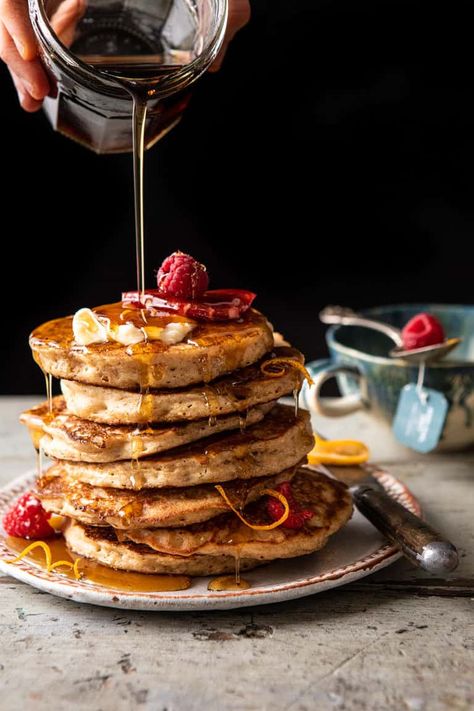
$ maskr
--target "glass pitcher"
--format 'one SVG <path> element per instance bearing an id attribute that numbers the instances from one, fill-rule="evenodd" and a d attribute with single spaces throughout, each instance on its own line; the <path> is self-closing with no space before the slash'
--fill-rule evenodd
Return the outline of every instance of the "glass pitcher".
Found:
<path id="1" fill-rule="evenodd" d="M 148 111 L 144 145 L 149 148 L 178 122 L 189 100 L 190 86 L 209 66 L 215 58 L 222 43 L 227 19 L 227 0 L 29 0 L 30 16 L 51 86 L 50 96 L 45 100 L 44 109 L 54 129 L 100 154 L 132 151 L 132 96 L 125 84 L 132 82 L 146 93 Z"/>

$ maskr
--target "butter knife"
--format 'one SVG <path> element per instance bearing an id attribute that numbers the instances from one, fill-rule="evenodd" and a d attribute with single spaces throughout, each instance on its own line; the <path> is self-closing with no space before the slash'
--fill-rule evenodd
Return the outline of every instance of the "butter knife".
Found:
<path id="1" fill-rule="evenodd" d="M 318 469 L 343 482 L 347 485 L 352 494 L 355 506 L 386 538 L 400 549 L 404 556 L 417 566 L 433 574 L 443 574 L 454 570 L 459 563 L 458 552 L 454 545 L 427 523 L 419 518 L 390 496 L 379 482 L 372 474 L 370 467 L 365 465 L 357 466 L 318 465 Z"/>

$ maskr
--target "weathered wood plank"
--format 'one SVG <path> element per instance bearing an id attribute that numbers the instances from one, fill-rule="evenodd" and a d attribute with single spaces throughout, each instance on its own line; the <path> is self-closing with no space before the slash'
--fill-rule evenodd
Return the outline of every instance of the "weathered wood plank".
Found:
<path id="1" fill-rule="evenodd" d="M 396 593 L 340 590 L 290 603 L 233 612 L 181 614 L 146 614 L 82 606 L 38 593 L 14 582 L 2 590 L 0 672 L 3 708 L 61 709 L 206 709 L 368 709 L 468 709 L 472 703 L 472 673 L 474 641 L 469 627 L 472 600 L 433 598 L 428 602 Z"/>

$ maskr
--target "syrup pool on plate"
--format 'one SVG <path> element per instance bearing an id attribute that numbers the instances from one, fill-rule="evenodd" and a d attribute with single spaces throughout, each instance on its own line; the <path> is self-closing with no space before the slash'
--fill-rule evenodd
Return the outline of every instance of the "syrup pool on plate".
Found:
<path id="1" fill-rule="evenodd" d="M 220 576 L 211 580 L 208 586 L 208 590 L 213 591 L 237 591 L 249 589 L 251 586 L 249 582 L 242 578 L 236 579 L 235 575 L 228 575 L 226 576 Z"/>
<path id="2" fill-rule="evenodd" d="M 103 587 L 125 592 L 169 592 L 189 589 L 192 580 L 187 576 L 179 575 L 163 575 L 143 574 L 116 570 L 82 558 L 79 567 L 81 575 L 81 582 L 89 583 Z M 53 563 L 60 560 L 73 562 L 76 558 L 68 549 L 62 536 L 48 539 L 47 543 L 51 550 Z M 38 548 L 32 551 L 22 559 L 31 563 L 41 568 L 46 569 L 45 555 L 42 549 Z M 14 554 L 20 554 L 30 542 L 19 538 L 7 537 L 6 544 Z M 64 568 L 57 572 L 52 572 L 51 575 L 57 575 L 59 580 L 64 577 L 75 581 L 74 571 Z"/>

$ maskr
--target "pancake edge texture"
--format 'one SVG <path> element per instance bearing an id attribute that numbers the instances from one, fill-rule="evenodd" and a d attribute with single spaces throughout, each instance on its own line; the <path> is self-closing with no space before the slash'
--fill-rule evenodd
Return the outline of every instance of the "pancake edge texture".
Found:
<path id="1" fill-rule="evenodd" d="M 128 543 L 119 543 L 110 533 L 111 529 L 88 527 L 71 519 L 66 525 L 64 532 L 64 538 L 69 549 L 77 555 L 113 569 L 148 574 L 170 574 L 196 576 L 204 576 L 226 574 L 235 572 L 235 558 L 227 556 L 212 557 L 203 555 L 184 557 L 161 554 L 145 546 Z M 250 570 L 262 564 L 257 560 L 240 559 L 240 567 L 241 571 Z"/>
<path id="2" fill-rule="evenodd" d="M 242 432 L 222 433 L 205 441 L 205 447 L 199 442 L 144 459 L 119 461 L 110 463 L 91 463 L 62 461 L 63 470 L 70 479 L 97 486 L 137 490 L 146 488 L 179 487 L 228 481 L 234 479 L 248 479 L 275 474 L 296 465 L 303 460 L 314 445 L 310 415 L 306 410 L 300 410 L 296 418 L 292 407 L 278 404 L 262 421 Z"/>
<path id="3" fill-rule="evenodd" d="M 63 398 L 59 396 L 53 399 L 53 411 L 57 413 L 52 420 L 48 413 L 48 402 L 21 413 L 20 421 L 27 426 L 35 446 L 42 449 L 45 454 L 53 459 L 97 463 L 142 458 L 163 452 L 210 437 L 221 432 L 236 430 L 243 426 L 251 426 L 261 421 L 276 403 L 271 402 L 259 405 L 243 413 L 233 413 L 217 418 L 188 422 L 168 423 L 159 427 L 146 427 L 142 429 L 129 425 L 107 425 L 90 421 L 68 413 L 65 407 Z"/>
<path id="4" fill-rule="evenodd" d="M 119 540 L 127 540 L 146 545 L 160 552 L 176 555 L 226 555 L 263 560 L 270 560 L 296 557 L 314 552 L 325 546 L 330 536 L 337 532 L 350 519 L 353 510 L 352 497 L 346 486 L 340 482 L 306 468 L 300 468 L 291 483 L 292 491 L 298 505 L 303 509 L 312 509 L 315 516 L 300 529 L 290 529 L 280 526 L 271 530 L 253 530 L 237 519 L 234 513 L 230 513 L 188 528 L 174 529 L 128 529 L 118 534 Z M 265 512 L 265 502 L 259 499 L 253 506 Z M 247 508 L 245 514 L 249 516 Z"/>
<path id="5" fill-rule="evenodd" d="M 41 501 L 44 509 L 51 513 L 80 521 L 83 525 L 96 526 L 111 526 L 119 529 L 149 527 L 180 527 L 204 521 L 229 511 L 227 505 L 213 485 L 205 485 L 186 488 L 147 489 L 139 492 L 93 487 L 86 484 L 75 485 L 68 480 L 60 465 L 54 465 L 37 483 L 35 493 Z M 291 481 L 295 473 L 295 467 L 275 475 L 243 481 L 239 480 L 228 482 L 226 486 L 226 492 L 237 505 L 245 506 L 261 497 L 263 489 L 274 488 L 284 481 Z"/>
<path id="6" fill-rule="evenodd" d="M 303 375 L 296 368 L 288 367 L 277 377 L 262 373 L 259 362 L 225 376 L 212 383 L 197 385 L 181 390 L 151 390 L 144 393 L 85 384 L 74 380 L 62 379 L 61 386 L 67 408 L 70 413 L 78 417 L 100 423 L 117 425 L 144 424 L 158 422 L 193 421 L 247 411 L 253 407 L 276 400 L 300 389 Z M 302 364 L 304 359 L 301 353 L 293 348 L 281 347 L 274 349 L 272 356 L 289 358 Z"/>

